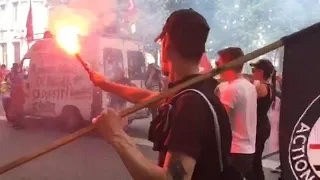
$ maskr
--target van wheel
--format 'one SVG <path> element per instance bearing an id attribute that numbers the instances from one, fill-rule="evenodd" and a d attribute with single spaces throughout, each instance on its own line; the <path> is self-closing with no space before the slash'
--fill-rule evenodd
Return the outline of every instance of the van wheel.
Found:
<path id="1" fill-rule="evenodd" d="M 67 132 L 71 133 L 76 131 L 80 129 L 82 126 L 83 119 L 79 111 L 76 107 L 72 106 L 67 106 L 63 108 L 61 115 L 60 115 L 58 120 L 60 129 L 65 132 Z"/>

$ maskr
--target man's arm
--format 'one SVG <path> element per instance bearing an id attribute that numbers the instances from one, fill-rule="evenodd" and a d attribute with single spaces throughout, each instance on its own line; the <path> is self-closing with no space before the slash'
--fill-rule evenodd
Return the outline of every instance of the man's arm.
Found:
<path id="1" fill-rule="evenodd" d="M 235 105 L 238 101 L 239 96 L 238 92 L 236 88 L 232 86 L 229 86 L 228 88 L 221 91 L 220 94 L 220 100 L 223 105 L 224 105 L 225 109 L 230 117 L 231 110 L 235 108 Z"/>
<path id="2" fill-rule="evenodd" d="M 123 133 L 123 134 L 119 135 L 115 139 L 113 143 L 112 143 L 114 147 L 119 154 L 121 159 L 131 175 L 133 179 L 142 180 L 190 180 L 192 176 L 196 161 L 191 157 L 187 155 L 181 153 L 173 152 L 168 152 L 166 156 L 164 168 L 159 167 L 153 162 L 145 157 L 138 149 L 132 140 L 127 134 Z"/>
<path id="3" fill-rule="evenodd" d="M 268 93 L 268 88 L 266 84 L 265 84 L 257 83 L 259 84 L 255 84 L 255 86 L 257 93 L 258 97 L 265 97 Z"/>
<path id="4" fill-rule="evenodd" d="M 129 102 L 136 104 L 141 103 L 145 101 L 150 99 L 159 94 L 160 93 L 155 92 L 145 89 L 134 87 L 132 87 L 124 85 L 111 82 L 105 82 L 99 86 L 101 89 L 108 92 L 116 95 L 124 99 Z M 161 102 L 159 102 L 153 105 L 153 106 L 157 107 L 163 103 Z"/>
<path id="5" fill-rule="evenodd" d="M 157 95 L 158 95 L 158 93 L 145 89 L 133 87 L 128 86 L 119 84 L 104 80 L 104 76 L 103 76 L 99 74 L 95 73 L 90 77 L 94 84 L 103 90 L 116 95 L 122 98 L 127 101 L 135 104 L 143 102 Z M 153 106 L 157 107 L 163 102 L 158 102 L 158 103 L 150 106 Z"/>
<path id="6" fill-rule="evenodd" d="M 143 156 L 129 136 L 125 132 L 121 131 L 118 133 L 114 133 L 113 137 L 109 141 L 118 153 L 120 156 L 124 164 L 134 179 L 143 180 L 191 180 L 196 162 L 196 160 L 199 156 L 202 148 L 201 143 L 206 131 L 207 126 L 206 122 L 205 108 L 197 108 L 196 110 L 190 111 L 190 104 L 194 104 L 196 106 L 201 106 L 206 103 L 199 95 L 191 93 L 187 93 L 180 96 L 175 105 L 175 109 L 172 113 L 172 118 L 174 119 L 170 128 L 170 132 L 164 143 L 168 148 L 168 151 L 166 155 L 163 168 L 158 166 L 150 160 Z M 106 125 L 97 123 L 98 127 L 102 128 L 109 125 L 114 123 L 105 120 L 99 122 L 105 122 Z M 115 131 L 111 128 L 101 132 L 109 132 L 104 136 L 108 137 L 109 133 Z M 113 118 L 110 115 L 108 118 Z M 118 120 L 113 121 L 118 123 Z"/>
<path id="7" fill-rule="evenodd" d="M 166 156 L 164 167 L 166 169 L 172 180 L 190 180 L 192 177 L 194 170 L 196 162 L 196 160 L 191 157 L 187 155 L 182 153 L 174 152 L 169 151 Z"/>

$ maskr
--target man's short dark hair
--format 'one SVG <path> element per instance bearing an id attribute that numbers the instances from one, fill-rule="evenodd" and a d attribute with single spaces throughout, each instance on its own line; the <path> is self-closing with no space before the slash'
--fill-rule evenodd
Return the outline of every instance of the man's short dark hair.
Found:
<path id="1" fill-rule="evenodd" d="M 244 56 L 244 54 L 241 48 L 237 47 L 229 47 L 224 49 L 223 49 L 219 51 L 218 50 L 218 54 L 221 58 L 224 64 L 226 64 L 243 56 Z M 237 73 L 241 73 L 243 68 L 243 64 L 234 68 L 234 69 Z"/>
<path id="2" fill-rule="evenodd" d="M 43 37 L 44 38 L 53 38 L 53 36 L 51 32 L 49 31 L 45 31 Z"/>
<path id="3" fill-rule="evenodd" d="M 161 33 L 155 40 L 156 41 L 163 38 L 165 34 L 169 34 L 170 39 L 175 50 L 184 58 L 197 60 L 197 63 L 199 63 L 202 56 L 205 51 L 205 46 L 209 32 L 210 28 L 206 20 L 202 15 L 195 11 L 191 9 L 182 9 L 172 13 L 167 20 L 166 24 L 165 24 Z"/>

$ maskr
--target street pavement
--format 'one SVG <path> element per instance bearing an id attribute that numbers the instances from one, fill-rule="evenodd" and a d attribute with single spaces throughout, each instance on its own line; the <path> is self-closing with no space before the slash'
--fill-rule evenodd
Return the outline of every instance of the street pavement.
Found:
<path id="1" fill-rule="evenodd" d="M 83 137 L 54 151 L 40 157 L 0 176 L 0 180 L 86 180 L 90 179 L 127 180 L 131 179 L 129 175 L 116 152 L 97 134 Z M 56 129 L 48 123 L 41 123 L 34 121 L 29 122 L 26 128 L 22 130 L 13 130 L 4 119 L 2 107 L 0 111 L 1 115 L 0 118 L 0 141 L 1 145 L 0 152 L 0 165 L 7 163 L 23 155 L 32 153 L 45 146 L 50 145 L 53 141 L 66 135 Z M 150 142 L 146 140 L 150 118 L 135 121 L 128 130 L 128 134 L 134 139 L 145 156 L 156 162 L 157 157 L 157 153 L 152 151 Z M 277 180 L 277 174 L 272 174 L 268 168 L 272 168 L 278 165 L 278 157 L 271 157 L 264 161 L 266 180 Z"/>

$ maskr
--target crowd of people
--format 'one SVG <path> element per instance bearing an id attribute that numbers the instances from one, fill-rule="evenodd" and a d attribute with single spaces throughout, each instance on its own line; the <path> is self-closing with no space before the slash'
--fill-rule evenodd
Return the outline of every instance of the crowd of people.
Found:
<path id="1" fill-rule="evenodd" d="M 156 41 L 161 41 L 161 69 L 153 63 L 149 66 L 145 83 L 146 89 L 137 88 L 124 75 L 122 70 L 112 81 L 107 80 L 101 74 L 92 73 L 90 77 L 93 83 L 105 91 L 111 93 L 111 103 L 115 110 L 109 109 L 100 116 L 92 121 L 106 140 L 117 151 L 133 179 L 167 179 L 180 180 L 184 179 L 219 180 L 229 179 L 236 180 L 265 180 L 262 164 L 262 154 L 264 150 L 266 140 L 269 138 L 271 129 L 268 113 L 270 109 L 275 108 L 275 100 L 278 93 L 276 71 L 270 60 L 266 59 L 261 59 L 255 63 L 250 64 L 253 74 L 249 77 L 245 77 L 242 73 L 243 65 L 239 65 L 231 69 L 221 72 L 219 80 L 213 79 L 208 79 L 189 86 L 178 93 L 149 106 L 152 116 L 148 138 L 154 144 L 153 149 L 159 152 L 158 165 L 154 163 L 142 154 L 133 141 L 123 129 L 128 124 L 127 119 L 121 118 L 118 113 L 127 101 L 135 104 L 143 102 L 157 96 L 159 92 L 167 88 L 174 88 L 178 85 L 199 75 L 199 64 L 205 50 L 205 46 L 210 28 L 205 18 L 197 12 L 191 9 L 182 9 L 171 14 Z M 3 83 L 1 87 L 3 104 L 6 114 L 10 114 L 9 106 L 14 103 L 10 97 L 24 93 L 14 90 L 14 86 L 21 86 L 22 77 L 18 70 L 18 64 L 14 64 L 10 72 L 3 64 L 1 67 L 0 77 Z M 217 67 L 221 67 L 245 55 L 240 47 L 229 47 L 218 51 Z M 13 127 L 21 128 L 19 121 L 13 121 Z"/>
<path id="2" fill-rule="evenodd" d="M 122 120 L 116 112 L 110 109 L 97 118 L 93 122 L 106 140 L 117 151 L 133 179 L 200 179 L 265 180 L 262 164 L 262 155 L 266 141 L 270 135 L 270 125 L 268 114 L 269 108 L 275 108 L 276 88 L 276 71 L 270 60 L 262 59 L 255 63 L 251 64 L 253 75 L 248 79 L 241 74 L 244 65 L 240 65 L 221 73 L 219 81 L 210 79 L 191 85 L 179 92 L 157 103 L 150 104 L 150 108 L 155 109 L 149 132 L 149 140 L 154 144 L 153 149 L 159 152 L 158 164 L 155 164 L 143 155 L 123 129 Z M 126 86 L 110 81 L 105 81 L 101 74 L 95 73 L 91 74 L 91 79 L 95 85 L 106 91 L 116 95 L 127 101 L 136 104 L 150 99 L 160 94 L 152 88 L 164 89 L 172 88 L 192 78 L 199 76 L 199 66 L 200 60 L 205 50 L 205 46 L 210 28 L 203 16 L 191 9 L 182 9 L 171 14 L 163 28 L 162 32 L 154 41 L 161 41 L 161 71 L 168 83 L 156 83 L 152 86 L 148 78 L 146 85 L 148 89 Z M 217 62 L 218 68 L 245 55 L 240 47 L 229 47 L 218 52 L 219 58 Z M 161 77 L 159 74 L 153 77 Z"/>

